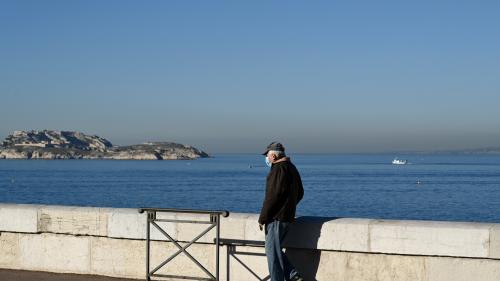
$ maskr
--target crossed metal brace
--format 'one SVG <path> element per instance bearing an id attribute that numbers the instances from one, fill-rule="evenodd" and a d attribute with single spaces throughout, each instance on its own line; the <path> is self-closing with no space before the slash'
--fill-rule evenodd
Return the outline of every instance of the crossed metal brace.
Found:
<path id="1" fill-rule="evenodd" d="M 235 260 L 253 276 L 257 280 L 262 281 L 266 281 L 270 280 L 270 275 L 264 276 L 266 277 L 261 277 L 242 260 L 237 255 L 246 256 L 261 256 L 266 257 L 265 253 L 261 253 L 249 251 L 238 251 L 236 247 L 242 247 L 246 246 L 255 247 L 262 247 L 265 245 L 263 241 L 247 240 L 225 239 L 221 239 L 221 245 L 226 245 L 226 270 L 227 280 L 229 281 L 231 276 L 230 272 L 231 262 L 231 257 Z"/>
<path id="2" fill-rule="evenodd" d="M 147 235 L 146 240 L 147 244 L 146 251 L 146 280 L 150 281 L 152 276 L 153 277 L 178 278 L 183 279 L 219 281 L 219 255 L 220 219 L 220 215 L 227 217 L 230 213 L 226 211 L 185 210 L 187 209 L 162 209 L 144 208 L 139 210 L 140 213 L 147 211 Z M 207 233 L 214 228 L 216 228 L 216 236 L 215 240 L 216 254 L 216 272 L 215 276 L 208 270 L 187 251 L 187 249 Z M 150 225 L 152 225 L 179 249 L 173 254 L 155 268 L 150 271 Z M 155 222 L 169 222 L 186 223 L 209 224 L 211 225 L 198 235 L 186 244 L 187 245 L 182 246 L 173 238 L 159 225 Z M 183 253 L 209 277 L 200 277 L 173 275 L 154 274 L 181 253 Z M 168 212 L 185 213 L 206 214 L 210 214 L 210 221 L 186 220 L 164 219 L 156 219 L 156 212 Z"/>

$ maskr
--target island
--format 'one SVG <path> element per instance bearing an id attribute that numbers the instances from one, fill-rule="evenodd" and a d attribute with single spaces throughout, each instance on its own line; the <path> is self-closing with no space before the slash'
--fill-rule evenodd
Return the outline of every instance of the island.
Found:
<path id="1" fill-rule="evenodd" d="M 0 146 L 0 159 L 106 159 L 129 160 L 191 160 L 201 158 L 209 157 L 208 154 L 194 147 L 172 142 L 147 142 L 142 144 L 123 146 L 116 146 L 106 139 L 95 135 L 87 135 L 78 131 L 32 130 L 30 131 L 15 131 L 4 140 Z"/>

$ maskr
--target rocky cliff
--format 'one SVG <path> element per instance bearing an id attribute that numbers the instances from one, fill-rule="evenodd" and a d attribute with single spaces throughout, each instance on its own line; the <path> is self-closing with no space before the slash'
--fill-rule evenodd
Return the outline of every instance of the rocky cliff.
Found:
<path id="1" fill-rule="evenodd" d="M 208 154 L 193 147 L 171 142 L 153 142 L 136 145 L 126 146 L 113 146 L 111 142 L 98 136 L 90 136 L 79 132 L 42 130 L 44 131 L 16 131 L 5 139 L 0 147 L 0 159 L 106 159 L 135 160 L 161 160 L 196 159 L 202 157 L 208 157 Z"/>

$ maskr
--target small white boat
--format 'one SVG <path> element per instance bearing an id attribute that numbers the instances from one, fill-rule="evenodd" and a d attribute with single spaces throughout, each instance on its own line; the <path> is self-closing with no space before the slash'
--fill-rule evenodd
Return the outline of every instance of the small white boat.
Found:
<path id="1" fill-rule="evenodd" d="M 393 158 L 392 164 L 397 165 L 404 165 L 408 163 L 408 161 L 406 160 L 399 159 L 395 158 L 394 160 Z"/>

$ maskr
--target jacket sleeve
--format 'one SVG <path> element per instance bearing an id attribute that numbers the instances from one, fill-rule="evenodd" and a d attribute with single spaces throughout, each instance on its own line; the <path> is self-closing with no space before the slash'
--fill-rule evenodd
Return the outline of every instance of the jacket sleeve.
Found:
<path id="1" fill-rule="evenodd" d="M 286 188 L 286 184 L 285 173 L 280 169 L 275 169 L 270 173 L 266 187 L 266 192 L 262 208 L 259 219 L 259 224 L 265 224 L 271 221 L 279 210 L 281 205 L 282 198 Z"/>
<path id="2" fill-rule="evenodd" d="M 301 178 L 300 175 L 298 175 L 299 187 L 297 201 L 297 205 L 300 202 L 303 197 L 304 193 L 304 191 Z"/>

